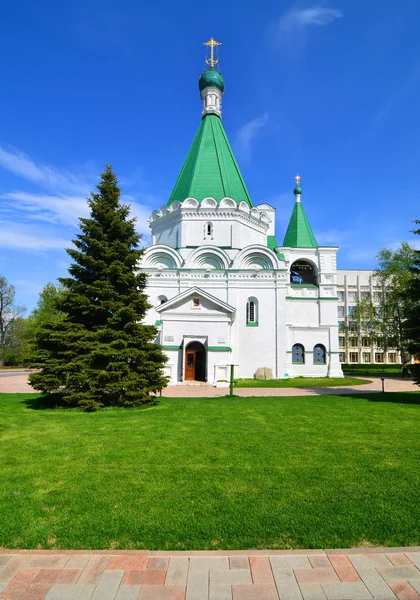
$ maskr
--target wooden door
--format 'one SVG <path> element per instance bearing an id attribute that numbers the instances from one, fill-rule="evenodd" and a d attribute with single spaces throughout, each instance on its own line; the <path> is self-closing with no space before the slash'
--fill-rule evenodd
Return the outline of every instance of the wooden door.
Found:
<path id="1" fill-rule="evenodd" d="M 196 350 L 189 350 L 187 349 L 185 353 L 185 380 L 195 380 L 196 358 Z"/>

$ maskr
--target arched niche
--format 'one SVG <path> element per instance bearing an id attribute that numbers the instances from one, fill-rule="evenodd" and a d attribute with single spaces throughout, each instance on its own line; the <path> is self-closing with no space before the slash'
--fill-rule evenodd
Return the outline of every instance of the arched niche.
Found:
<path id="1" fill-rule="evenodd" d="M 311 262 L 306 259 L 299 259 L 294 261 L 290 268 L 290 283 L 297 285 L 317 285 L 317 271 L 315 265 Z"/>

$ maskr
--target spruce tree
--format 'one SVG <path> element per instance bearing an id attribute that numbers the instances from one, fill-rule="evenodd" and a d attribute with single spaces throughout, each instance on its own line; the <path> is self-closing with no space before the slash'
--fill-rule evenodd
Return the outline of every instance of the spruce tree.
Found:
<path id="1" fill-rule="evenodd" d="M 145 291 L 147 275 L 136 270 L 144 249 L 138 248 L 141 237 L 135 230 L 135 219 L 129 218 L 129 207 L 120 203 L 120 188 L 111 167 L 107 165 L 95 192 L 89 198 L 90 218 L 80 218 L 80 232 L 73 241 L 75 248 L 66 249 L 73 261 L 69 269 L 69 276 L 59 280 L 64 288 L 57 299 L 57 307 L 63 318 L 47 320 L 36 334 L 37 357 L 32 366 L 42 369 L 29 377 L 34 388 L 72 405 L 88 410 L 95 410 L 104 406 L 122 406 L 131 407 L 154 402 L 152 393 L 161 390 L 167 383 L 162 371 L 166 359 L 160 346 L 152 342 L 157 337 L 157 329 L 142 322 L 149 305 Z"/>

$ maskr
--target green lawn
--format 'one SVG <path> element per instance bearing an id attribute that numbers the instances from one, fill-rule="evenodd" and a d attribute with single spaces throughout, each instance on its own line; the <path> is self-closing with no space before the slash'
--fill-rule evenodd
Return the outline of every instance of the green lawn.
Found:
<path id="1" fill-rule="evenodd" d="M 370 545 L 420 545 L 420 393 L 268 398 L 164 399 L 155 407 L 134 410 L 110 409 L 91 414 L 65 409 L 33 410 L 38 395 L 0 394 L 0 545 L 12 548 L 107 548 L 190 549 L 296 548 L 346 547 Z"/>
<path id="2" fill-rule="evenodd" d="M 360 385 L 369 383 L 372 381 L 370 380 L 349 377 L 341 378 L 319 378 L 297 377 L 299 378 L 265 380 L 253 379 L 241 379 L 235 380 L 235 387 L 242 388 L 306 388 L 327 387 L 350 386 Z"/>

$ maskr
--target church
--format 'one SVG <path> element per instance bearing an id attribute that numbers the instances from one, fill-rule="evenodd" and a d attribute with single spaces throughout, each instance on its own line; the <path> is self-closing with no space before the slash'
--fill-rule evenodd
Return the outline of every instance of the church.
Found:
<path id="1" fill-rule="evenodd" d="M 203 104 L 201 122 L 167 203 L 150 215 L 151 245 L 145 252 L 139 268 L 148 274 L 147 290 L 151 306 L 145 322 L 158 326 L 159 333 L 156 342 L 161 344 L 168 358 L 165 369 L 172 385 L 184 382 L 205 382 L 220 387 L 226 386 L 233 364 L 236 378 L 251 378 L 258 376 L 270 378 L 315 377 L 342 377 L 338 336 L 336 247 L 318 245 L 303 207 L 299 175 L 295 177 L 295 204 L 281 245 L 275 231 L 275 208 L 251 198 L 222 124 L 223 75 L 218 70 L 214 50 L 219 43 L 212 38 L 206 44 L 210 50 L 209 67 L 199 78 L 199 92 Z"/>

